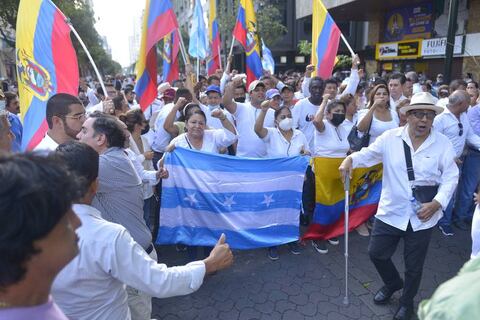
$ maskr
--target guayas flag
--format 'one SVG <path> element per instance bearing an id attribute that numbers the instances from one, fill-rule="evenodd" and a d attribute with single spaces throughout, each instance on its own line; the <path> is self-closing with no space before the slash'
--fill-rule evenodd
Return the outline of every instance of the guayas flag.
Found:
<path id="1" fill-rule="evenodd" d="M 216 70 L 221 68 L 220 55 L 220 37 L 219 28 L 216 15 L 216 0 L 209 0 L 209 39 L 211 51 L 210 58 L 208 62 L 208 75 L 215 74 Z"/>
<path id="2" fill-rule="evenodd" d="M 304 240 L 313 239 L 321 239 L 325 240 L 344 234 L 345 214 L 344 210 L 345 204 L 345 194 L 343 184 L 340 173 L 338 169 L 344 158 L 326 158 L 316 157 L 314 162 L 316 205 L 314 211 L 313 220 L 303 238 Z M 383 170 L 381 164 L 368 168 L 359 168 L 354 170 L 350 184 L 349 223 L 349 231 L 354 229 L 364 222 L 376 212 L 380 198 L 382 174 Z"/>
<path id="3" fill-rule="evenodd" d="M 311 62 L 315 67 L 314 75 L 318 76 L 324 79 L 331 77 L 335 62 L 338 50 L 341 32 L 339 28 L 335 23 L 333 19 L 323 4 L 321 0 L 313 0 L 313 8 L 312 39 L 312 47 Z"/>
<path id="4" fill-rule="evenodd" d="M 16 62 L 21 114 L 23 125 L 22 150 L 31 150 L 42 140 L 48 128 L 46 121 L 46 108 L 47 100 L 53 95 L 59 93 L 66 93 L 77 96 L 79 83 L 79 76 L 77 58 L 70 37 L 71 30 L 63 13 L 49 0 L 21 0 L 18 9 L 16 29 Z"/>
<path id="5" fill-rule="evenodd" d="M 154 100 L 157 96 L 157 66 L 156 43 L 178 28 L 177 20 L 170 0 L 146 0 L 146 5 L 143 17 L 141 45 L 139 55 L 139 59 L 136 65 L 136 72 L 138 80 L 136 84 L 135 91 L 139 98 L 139 102 L 142 110 L 145 110 Z"/>
<path id="6" fill-rule="evenodd" d="M 253 81 L 260 78 L 263 74 L 263 69 L 261 59 L 261 50 L 258 32 L 258 28 L 254 9 L 253 0 L 240 0 L 240 5 L 239 5 L 237 18 L 233 33 L 233 37 L 242 44 L 246 53 L 246 63 L 247 87 Z"/>
<path id="7" fill-rule="evenodd" d="M 180 44 L 179 36 L 180 36 L 177 29 L 171 33 L 164 38 L 163 59 L 163 70 L 162 77 L 163 81 L 171 83 L 179 78 L 179 71 L 178 56 Z"/>

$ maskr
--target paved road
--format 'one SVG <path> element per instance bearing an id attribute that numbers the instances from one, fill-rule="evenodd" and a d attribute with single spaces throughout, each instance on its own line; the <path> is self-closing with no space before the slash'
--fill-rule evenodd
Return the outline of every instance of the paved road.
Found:
<path id="1" fill-rule="evenodd" d="M 280 248 L 280 260 L 271 262 L 267 257 L 265 249 L 246 251 L 234 251 L 235 262 L 233 267 L 208 278 L 202 287 L 195 293 L 188 296 L 165 299 L 154 299 L 153 318 L 168 320 L 179 319 L 183 320 L 194 319 L 291 319 L 391 319 L 398 305 L 399 292 L 395 294 L 391 304 L 386 306 L 373 305 L 372 296 L 382 285 L 381 281 L 368 257 L 366 250 L 369 239 L 352 232 L 350 237 L 349 306 L 343 306 L 344 288 L 344 271 L 343 238 L 338 246 L 329 246 L 329 253 L 324 255 L 317 253 L 308 242 L 301 255 L 295 256 L 290 253 L 285 246 Z M 433 234 L 429 252 L 427 257 L 420 291 L 416 302 L 429 297 L 438 285 L 455 275 L 469 256 L 471 243 L 469 232 L 457 230 L 455 236 L 446 238 L 436 229 Z M 185 263 L 187 258 L 185 253 L 178 253 L 172 245 L 159 247 L 159 260 L 171 266 Z M 404 250 L 401 243 L 393 260 L 403 273 L 403 260 L 399 253 Z"/>

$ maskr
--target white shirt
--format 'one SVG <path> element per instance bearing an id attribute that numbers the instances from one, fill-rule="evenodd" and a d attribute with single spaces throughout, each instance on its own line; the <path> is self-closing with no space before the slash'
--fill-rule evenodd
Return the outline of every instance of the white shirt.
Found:
<path id="1" fill-rule="evenodd" d="M 458 182 L 459 170 L 454 161 L 455 154 L 451 143 L 445 136 L 433 130 L 427 138 L 418 149 L 414 152 L 408 132 L 408 125 L 387 131 L 383 134 L 370 146 L 352 154 L 353 168 L 364 167 L 369 167 L 383 162 L 382 192 L 376 217 L 385 223 L 404 231 L 410 222 L 414 231 L 426 229 L 434 227 L 443 214 L 441 208 L 426 222 L 420 221 L 417 216 L 410 201 L 412 197 L 411 185 L 408 179 L 403 144 L 403 140 L 410 146 L 415 177 L 415 185 L 440 185 L 438 192 L 434 199 L 439 202 L 444 210 L 446 209 Z"/>
<path id="2" fill-rule="evenodd" d="M 254 130 L 254 126 L 257 118 L 262 109 L 258 109 L 252 106 L 250 102 L 242 103 L 236 102 L 237 107 L 234 115 L 233 115 L 236 121 L 236 127 L 238 134 L 237 156 L 259 158 L 265 157 L 267 153 L 265 143 L 257 135 Z M 269 109 L 266 115 L 264 123 L 264 127 L 274 127 L 274 109 Z"/>
<path id="3" fill-rule="evenodd" d="M 337 127 L 331 124 L 327 119 L 323 119 L 324 127 L 325 127 L 323 132 L 319 132 L 318 130 L 315 130 L 315 136 L 314 141 L 315 147 L 314 152 L 314 156 L 332 158 L 345 158 L 350 146 L 347 138 L 351 128 L 345 121 Z"/>
<path id="4" fill-rule="evenodd" d="M 293 134 L 289 143 L 285 138 L 278 128 L 268 127 L 270 128 L 266 128 L 267 134 L 263 139 L 264 143 L 265 142 L 267 153 L 266 157 L 274 158 L 275 157 L 281 157 L 296 156 L 301 155 L 302 150 L 310 152 L 309 145 L 304 134 L 300 131 L 296 129 L 293 129 Z"/>
<path id="5" fill-rule="evenodd" d="M 152 160 L 146 160 L 144 155 L 140 151 L 131 135 L 130 138 L 130 147 L 126 151 L 139 176 L 142 180 L 143 186 L 143 198 L 148 199 L 153 196 L 153 190 L 154 186 L 158 184 L 159 180 L 156 175 L 157 171 L 154 169 Z M 151 149 L 148 145 L 147 138 L 141 136 L 142 141 L 144 148 L 144 152 L 151 151 Z"/>
<path id="6" fill-rule="evenodd" d="M 350 120 L 346 118 L 342 124 L 343 125 L 344 125 L 348 132 L 350 132 L 354 125 L 357 124 L 358 120 L 358 112 L 354 114 L 351 122 Z"/>
<path id="7" fill-rule="evenodd" d="M 372 121 L 369 133 L 370 135 L 370 140 L 369 144 L 372 144 L 381 134 L 390 129 L 398 128 L 399 124 L 399 120 L 398 115 L 394 109 L 395 108 L 390 107 L 390 111 L 392 119 L 391 121 L 382 121 L 377 119 L 373 113 Z M 358 111 L 358 123 L 367 115 L 369 109 L 363 109 Z"/>
<path id="8" fill-rule="evenodd" d="M 355 95 L 360 79 L 358 72 L 358 69 L 351 69 L 351 71 L 350 76 L 346 79 L 347 85 L 345 89 L 342 93 L 337 95 L 337 98 L 347 94 Z M 302 83 L 302 91 L 303 95 L 305 98 L 310 97 L 309 86 L 311 82 L 312 77 L 305 77 Z"/>
<path id="9" fill-rule="evenodd" d="M 226 117 L 232 124 L 233 126 L 234 122 L 233 115 L 226 110 L 219 107 L 221 106 L 213 106 L 200 104 L 201 110 L 205 113 L 206 117 L 206 123 L 209 128 L 218 129 L 222 129 L 224 128 L 220 119 L 211 116 L 211 114 L 214 110 L 218 109 L 222 110 L 222 111 Z"/>
<path id="10" fill-rule="evenodd" d="M 472 242 L 472 246 L 471 259 L 478 257 L 480 254 L 480 205 L 477 205 L 475 211 L 473 215 L 471 232 Z"/>
<path id="11" fill-rule="evenodd" d="M 313 120 L 319 108 L 319 106 L 312 104 L 309 100 L 309 98 L 304 98 L 296 103 L 292 111 L 293 123 L 293 128 L 297 128 L 304 133 L 309 144 L 310 150 L 314 150 L 314 136 L 315 128 L 313 124 Z"/>
<path id="12" fill-rule="evenodd" d="M 163 128 L 164 123 L 168 115 L 173 108 L 175 104 L 171 103 L 162 107 L 159 113 L 155 122 L 155 132 L 153 141 L 151 147 L 153 151 L 160 152 L 165 152 L 165 149 L 168 145 L 172 139 L 170 134 Z M 176 119 L 180 118 L 180 113 L 177 111 Z"/>
<path id="13" fill-rule="evenodd" d="M 59 144 L 57 143 L 46 133 L 44 137 L 41 141 L 34 149 L 34 151 L 41 151 L 46 152 L 55 151 Z"/>
<path id="14" fill-rule="evenodd" d="M 408 99 L 402 94 L 399 98 L 399 99 L 395 101 L 391 95 L 390 98 L 390 108 L 393 108 L 391 109 L 396 110 L 396 106 L 402 101 Z"/>
<path id="15" fill-rule="evenodd" d="M 139 244 L 135 242 L 126 229 L 121 225 L 109 222 L 101 218 L 100 212 L 91 206 L 77 204 L 72 207 L 83 224 L 76 231 L 79 237 L 79 255 L 72 260 L 57 276 L 52 287 L 52 294 L 56 302 L 69 319 L 86 320 L 108 320 L 112 319 L 125 320 L 130 319 L 130 312 L 128 308 L 125 284 L 148 294 L 160 298 L 189 294 L 197 290 L 202 285 L 205 274 L 205 264 L 201 261 L 192 262 L 184 266 L 170 268 L 151 259 Z"/>
<path id="16" fill-rule="evenodd" d="M 457 158 L 461 156 L 466 143 L 477 150 L 480 150 L 480 137 L 473 132 L 466 112 L 462 113 L 459 120 L 447 107 L 443 112 L 435 117 L 433 124 L 435 130 L 443 134 L 452 142 Z M 459 122 L 463 127 L 463 132 L 461 136 L 460 133 Z"/>
<path id="17" fill-rule="evenodd" d="M 204 132 L 203 141 L 201 149 L 195 149 L 189 140 L 186 133 L 180 135 L 173 139 L 171 143 L 177 147 L 181 147 L 189 149 L 193 149 L 205 152 L 212 153 L 219 153 L 220 149 L 228 147 L 236 141 L 237 136 L 228 130 L 226 129 L 214 129 L 210 130 L 205 130 Z"/>

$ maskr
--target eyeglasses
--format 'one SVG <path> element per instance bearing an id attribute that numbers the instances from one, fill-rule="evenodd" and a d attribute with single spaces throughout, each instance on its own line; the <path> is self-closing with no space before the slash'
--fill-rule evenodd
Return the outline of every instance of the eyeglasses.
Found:
<path id="1" fill-rule="evenodd" d="M 425 116 L 428 120 L 432 120 L 434 119 L 436 115 L 435 112 L 428 112 L 420 111 L 414 110 L 416 111 L 411 111 L 410 114 L 414 115 L 416 118 L 420 120 L 424 118 Z"/>
<path id="2" fill-rule="evenodd" d="M 85 119 L 86 117 L 86 113 L 80 113 L 82 114 L 71 115 L 67 115 L 64 117 L 69 118 L 79 121 L 77 120 Z"/>
<path id="3" fill-rule="evenodd" d="M 463 134 L 463 124 L 459 122 L 458 124 L 459 130 L 459 136 L 462 136 Z"/>

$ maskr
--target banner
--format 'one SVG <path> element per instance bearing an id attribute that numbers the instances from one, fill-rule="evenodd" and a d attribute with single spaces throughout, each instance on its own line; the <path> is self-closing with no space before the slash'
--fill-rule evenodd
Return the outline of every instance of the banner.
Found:
<path id="1" fill-rule="evenodd" d="M 344 234 L 345 215 L 344 213 L 345 201 L 345 193 L 343 183 L 338 169 L 344 158 L 314 158 L 314 166 L 316 193 L 316 204 L 313 219 L 307 231 L 302 238 L 303 240 L 314 239 L 329 239 Z M 354 229 L 364 222 L 376 212 L 381 193 L 382 165 L 377 165 L 370 168 L 359 168 L 354 170 L 350 185 L 349 229 L 350 231 Z"/>
<path id="2" fill-rule="evenodd" d="M 422 39 L 417 39 L 413 40 L 407 40 L 398 42 L 382 43 L 376 43 L 376 60 L 409 59 L 416 59 L 420 57 L 422 49 Z"/>
<path id="3" fill-rule="evenodd" d="M 397 41 L 409 39 L 424 38 L 430 38 L 433 26 L 432 3 L 425 3 L 422 4 L 389 10 L 385 17 L 385 35 L 384 37 L 386 41 Z"/>
<path id="4" fill-rule="evenodd" d="M 46 121 L 46 105 L 49 98 L 58 93 L 66 93 L 77 96 L 79 83 L 79 75 L 77 59 L 70 37 L 70 28 L 66 21 L 67 19 L 50 0 L 21 0 L 19 6 L 16 30 L 16 64 L 21 113 L 23 125 L 22 150 L 31 150 L 37 146 L 43 138 L 48 128 Z"/>
<path id="5" fill-rule="evenodd" d="M 279 245 L 296 241 L 299 237 L 299 215 L 302 204 L 302 191 L 305 173 L 308 163 L 307 157 L 274 158 L 264 159 L 240 158 L 223 155 L 209 154 L 188 149 L 176 148 L 172 153 L 166 154 L 165 167 L 170 173 L 169 178 L 162 181 L 162 192 L 159 233 L 156 243 L 161 244 L 183 243 L 187 245 L 206 246 L 214 246 L 222 232 L 226 234 L 228 244 L 235 249 L 249 249 Z"/>

